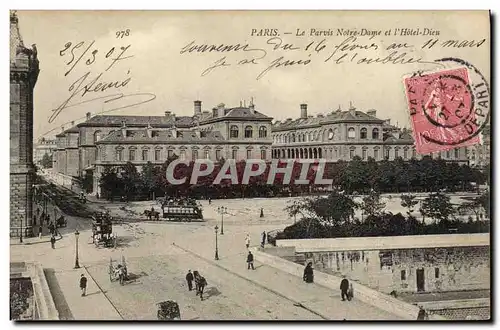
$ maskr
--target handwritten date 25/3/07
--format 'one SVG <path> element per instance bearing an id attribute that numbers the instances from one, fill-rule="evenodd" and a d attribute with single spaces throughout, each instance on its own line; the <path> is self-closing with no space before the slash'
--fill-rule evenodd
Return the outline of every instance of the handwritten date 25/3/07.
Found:
<path id="1" fill-rule="evenodd" d="M 70 66 L 69 70 L 65 73 L 66 77 L 75 67 L 83 59 L 85 65 L 90 66 L 98 60 L 100 56 L 100 51 L 96 46 L 94 48 L 95 40 L 89 43 L 82 41 L 75 44 L 72 42 L 67 42 L 59 52 L 59 56 L 68 58 L 67 66 Z M 124 55 L 129 49 L 132 46 L 130 45 L 116 47 L 116 45 L 102 52 L 104 59 L 111 59 L 110 65 L 104 70 L 107 71 L 119 61 L 132 57 L 133 55 L 126 56 Z"/>

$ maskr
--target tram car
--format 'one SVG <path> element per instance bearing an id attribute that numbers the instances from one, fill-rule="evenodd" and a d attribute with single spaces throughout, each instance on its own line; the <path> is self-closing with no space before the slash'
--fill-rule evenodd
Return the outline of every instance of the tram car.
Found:
<path id="1" fill-rule="evenodd" d="M 92 218 L 92 236 L 93 242 L 97 247 L 101 246 L 108 247 L 114 247 L 116 244 L 116 236 L 112 232 L 112 217 L 105 213 L 96 213 Z"/>
<path id="2" fill-rule="evenodd" d="M 170 221 L 184 221 L 188 222 L 195 221 L 203 221 L 202 206 L 194 200 L 187 199 L 185 200 L 166 200 L 162 205 L 162 216 L 165 220 Z"/>

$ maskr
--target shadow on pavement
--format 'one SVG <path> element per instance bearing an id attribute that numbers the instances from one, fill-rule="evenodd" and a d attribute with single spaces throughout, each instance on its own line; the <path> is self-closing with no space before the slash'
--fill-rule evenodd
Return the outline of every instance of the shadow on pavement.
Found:
<path id="1" fill-rule="evenodd" d="M 138 274 L 130 273 L 128 273 L 128 280 L 131 281 L 135 281 L 144 276 L 148 276 L 148 274 L 144 272 L 142 272 Z"/>
<path id="2" fill-rule="evenodd" d="M 208 300 L 209 298 L 213 296 L 217 296 L 221 294 L 221 292 L 215 287 L 209 287 L 203 292 L 204 296 L 204 300 Z"/>
<path id="3" fill-rule="evenodd" d="M 63 293 L 56 278 L 54 269 L 48 268 L 43 270 L 52 296 L 56 307 L 59 313 L 59 320 L 74 320 L 74 318 L 70 308 L 66 301 Z"/>
<path id="4" fill-rule="evenodd" d="M 118 236 L 117 238 L 116 245 L 117 249 L 119 247 L 129 247 L 131 243 L 137 240 L 137 238 L 133 236 Z"/>

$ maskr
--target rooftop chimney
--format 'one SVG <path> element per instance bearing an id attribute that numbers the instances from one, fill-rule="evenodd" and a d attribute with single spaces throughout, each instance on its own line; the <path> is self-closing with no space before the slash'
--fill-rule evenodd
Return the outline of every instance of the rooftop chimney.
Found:
<path id="1" fill-rule="evenodd" d="M 91 118 L 91 114 L 92 113 L 88 112 L 86 114 L 86 120 L 90 120 Z"/>
<path id="2" fill-rule="evenodd" d="M 301 113 L 300 118 L 305 119 L 308 117 L 307 112 L 307 104 L 302 104 L 300 105 Z"/>
<path id="3" fill-rule="evenodd" d="M 171 113 L 171 111 L 166 111 L 164 112 L 166 117 L 170 117 Z"/>
<path id="4" fill-rule="evenodd" d="M 64 126 L 61 126 L 61 132 L 64 132 Z"/>
<path id="5" fill-rule="evenodd" d="M 198 115 L 201 114 L 202 110 L 201 112 L 201 106 L 202 102 L 198 100 L 194 101 L 194 115 Z"/>
<path id="6" fill-rule="evenodd" d="M 226 104 L 222 103 L 217 106 L 217 113 L 218 113 L 217 117 L 219 117 L 219 118 L 224 116 L 225 114 L 225 105 Z"/>
<path id="7" fill-rule="evenodd" d="M 146 129 L 147 136 L 148 138 L 152 138 L 152 128 L 150 124 L 148 122 L 148 125 Z"/>
<path id="8" fill-rule="evenodd" d="M 351 101 L 350 103 L 349 112 L 352 116 L 355 116 L 356 114 L 356 109 L 353 105 Z"/>
<path id="9" fill-rule="evenodd" d="M 71 126 L 73 127 L 75 125 L 75 121 L 71 121 Z"/>
<path id="10" fill-rule="evenodd" d="M 340 103 L 339 106 L 337 110 L 335 111 L 337 112 L 341 112 L 342 111 L 341 108 Z"/>
<path id="11" fill-rule="evenodd" d="M 390 119 L 386 119 L 385 122 L 386 125 L 391 125 L 390 121 L 392 120 Z"/>
<path id="12" fill-rule="evenodd" d="M 126 133 L 127 130 L 126 123 L 125 121 L 122 121 L 121 132 L 122 132 L 122 136 L 125 137 L 127 136 Z"/>
<path id="13" fill-rule="evenodd" d="M 252 114 L 256 113 L 255 112 L 255 106 L 253 102 L 253 98 L 249 105 L 249 109 Z"/>

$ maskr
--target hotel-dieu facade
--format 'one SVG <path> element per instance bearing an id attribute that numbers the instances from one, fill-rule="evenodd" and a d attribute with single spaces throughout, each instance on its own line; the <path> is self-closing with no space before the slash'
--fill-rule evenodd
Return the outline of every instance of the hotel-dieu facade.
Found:
<path id="1" fill-rule="evenodd" d="M 272 122 L 272 118 L 257 110 L 254 104 L 232 108 L 220 104 L 209 111 L 202 111 L 202 101 L 194 101 L 194 116 L 177 116 L 168 110 L 164 116 L 134 116 L 92 115 L 88 113 L 85 121 L 69 128 L 56 135 L 57 149 L 54 155 L 55 171 L 75 178 L 90 174 L 93 179 L 93 193 L 99 191 L 98 182 L 100 175 L 107 166 L 122 166 L 129 161 L 139 167 L 149 162 L 161 166 L 170 156 L 177 155 L 182 159 L 191 160 L 202 158 L 216 161 L 222 159 L 325 159 L 329 161 L 348 161 L 357 156 L 366 161 L 370 157 L 378 161 L 385 159 L 392 160 L 400 157 L 404 160 L 422 157 L 415 152 L 411 131 L 391 125 L 390 120 L 377 118 L 376 110 L 359 111 L 351 104 L 347 110 L 337 109 L 326 114 L 308 115 L 307 104 L 302 104 L 297 109 L 298 118 Z M 433 154 L 432 157 L 467 165 L 470 154 L 465 147 Z"/>

